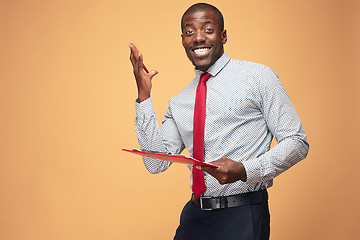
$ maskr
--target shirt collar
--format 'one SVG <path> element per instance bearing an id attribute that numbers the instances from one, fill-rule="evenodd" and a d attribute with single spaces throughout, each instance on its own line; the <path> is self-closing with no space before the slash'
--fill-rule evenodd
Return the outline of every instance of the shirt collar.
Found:
<path id="1" fill-rule="evenodd" d="M 212 75 L 210 76 L 216 76 L 227 64 L 230 60 L 230 57 L 224 52 L 222 56 L 211 66 L 210 67 L 210 68 L 206 71 Z M 199 76 L 204 72 L 195 68 L 195 73 L 197 77 L 201 77 Z"/>

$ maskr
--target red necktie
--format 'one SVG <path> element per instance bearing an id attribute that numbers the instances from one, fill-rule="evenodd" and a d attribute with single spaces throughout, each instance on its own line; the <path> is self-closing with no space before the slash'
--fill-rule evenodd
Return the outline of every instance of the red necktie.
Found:
<path id="1" fill-rule="evenodd" d="M 194 158 L 203 162 L 204 160 L 204 133 L 205 123 L 206 101 L 206 82 L 211 75 L 208 73 L 203 73 L 200 77 L 200 81 L 197 87 L 196 94 L 194 114 L 194 118 L 193 141 L 193 156 Z M 203 192 L 205 191 L 204 172 L 200 170 L 193 166 L 193 181 L 192 190 L 196 197 L 200 197 Z"/>

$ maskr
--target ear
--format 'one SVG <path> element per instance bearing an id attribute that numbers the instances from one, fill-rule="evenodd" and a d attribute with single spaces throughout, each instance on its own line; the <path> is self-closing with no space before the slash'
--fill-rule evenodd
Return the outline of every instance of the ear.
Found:
<path id="1" fill-rule="evenodd" d="M 182 32 L 181 36 L 182 42 L 183 47 L 185 47 L 184 42 L 184 34 Z"/>
<path id="2" fill-rule="evenodd" d="M 225 30 L 224 29 L 221 33 L 222 44 L 223 43 L 224 45 L 227 41 L 227 31 Z"/>

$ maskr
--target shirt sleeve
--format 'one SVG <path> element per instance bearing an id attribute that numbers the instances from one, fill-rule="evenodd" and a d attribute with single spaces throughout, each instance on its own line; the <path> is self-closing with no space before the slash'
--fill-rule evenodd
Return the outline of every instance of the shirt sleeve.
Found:
<path id="1" fill-rule="evenodd" d="M 264 66 L 262 70 L 260 85 L 261 110 L 265 118 L 269 130 L 278 142 L 278 144 L 267 152 L 254 159 L 243 162 L 247 176 L 247 183 L 251 183 L 270 180 L 291 167 L 306 157 L 308 152 L 309 146 L 303 126 L 297 113 L 277 75 L 272 69 Z"/>
<path id="2" fill-rule="evenodd" d="M 159 128 L 152 102 L 151 97 L 139 103 L 136 99 L 136 108 L 135 129 L 138 139 L 139 144 L 141 149 L 164 152 L 168 152 L 172 154 L 179 154 L 185 148 L 178 130 L 174 121 L 171 114 L 170 107 L 167 112 L 163 119 L 161 127 Z M 156 159 L 145 157 L 143 157 L 143 161 L 145 166 L 149 172 L 154 174 L 162 172 L 166 170 L 171 164 L 171 162 Z"/>

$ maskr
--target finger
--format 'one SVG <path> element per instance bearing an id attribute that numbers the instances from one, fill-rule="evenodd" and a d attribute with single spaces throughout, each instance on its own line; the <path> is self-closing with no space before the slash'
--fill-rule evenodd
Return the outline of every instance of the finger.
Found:
<path id="1" fill-rule="evenodd" d="M 130 55 L 130 60 L 133 67 L 134 68 L 136 66 L 135 59 L 133 52 L 131 52 Z"/>
<path id="2" fill-rule="evenodd" d="M 148 75 L 150 78 L 151 80 L 156 74 L 157 76 L 158 72 L 157 70 L 151 70 Z"/>
<path id="3" fill-rule="evenodd" d="M 209 167 L 209 169 L 217 169 L 225 164 L 222 164 L 224 163 L 218 160 L 212 162 L 208 162 L 213 165 L 215 166 L 213 167 Z"/>
<path id="4" fill-rule="evenodd" d="M 210 171 L 211 173 L 212 167 L 204 166 L 197 166 L 198 169 L 209 173 Z"/>
<path id="5" fill-rule="evenodd" d="M 130 49 L 131 51 L 130 56 L 130 60 L 132 64 L 134 69 L 136 68 L 134 67 L 138 64 L 136 64 L 137 60 L 135 56 L 136 56 L 135 53 L 135 51 L 132 45 L 130 45 Z"/>
<path id="6" fill-rule="evenodd" d="M 131 42 L 129 45 L 131 52 L 132 63 L 135 64 L 136 67 L 138 60 L 139 52 L 135 45 Z"/>
<path id="7" fill-rule="evenodd" d="M 143 56 L 139 51 L 138 64 L 137 66 L 139 71 L 143 71 L 144 70 L 143 65 Z"/>
<path id="8" fill-rule="evenodd" d="M 131 42 L 130 42 L 129 46 L 132 52 L 135 56 L 138 55 L 139 52 L 136 46 Z"/>
<path id="9" fill-rule="evenodd" d="M 138 54 L 139 51 L 136 46 L 133 42 L 130 42 L 130 47 L 135 51 L 133 52 L 137 52 Z"/>

